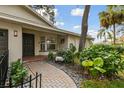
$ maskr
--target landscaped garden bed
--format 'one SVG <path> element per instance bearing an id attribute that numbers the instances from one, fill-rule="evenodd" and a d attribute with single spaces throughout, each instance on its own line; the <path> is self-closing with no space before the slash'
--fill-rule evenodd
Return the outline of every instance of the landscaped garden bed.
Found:
<path id="1" fill-rule="evenodd" d="M 122 56 L 124 51 L 124 48 L 119 46 L 109 45 L 105 45 L 99 44 L 101 45 L 94 45 L 89 48 L 87 48 L 80 52 L 76 52 L 76 50 L 74 46 L 72 45 L 70 45 L 70 48 L 64 51 L 59 52 L 55 55 L 54 56 L 51 52 L 48 56 L 48 57 L 50 61 L 52 59 L 53 60 L 48 62 L 53 65 L 66 72 L 75 82 L 78 88 L 79 87 L 118 87 L 124 87 L 122 82 L 124 81 L 124 78 L 120 76 L 120 73 L 123 74 L 124 66 L 124 57 Z M 64 61 L 62 62 L 55 62 L 54 60 L 56 56 L 60 56 L 63 57 Z M 101 85 L 99 84 L 102 83 Z"/>

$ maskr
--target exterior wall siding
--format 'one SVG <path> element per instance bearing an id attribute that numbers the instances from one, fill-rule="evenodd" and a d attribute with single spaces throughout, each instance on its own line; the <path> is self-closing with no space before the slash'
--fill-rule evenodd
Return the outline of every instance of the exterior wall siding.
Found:
<path id="1" fill-rule="evenodd" d="M 22 30 L 21 26 L 14 24 L 12 24 L 0 21 L 0 28 L 3 29 L 7 29 L 8 31 L 8 43 L 9 57 L 9 61 L 10 63 L 17 60 L 18 59 L 22 59 Z M 14 37 L 14 30 L 16 30 L 18 35 L 17 37 Z"/>
<path id="2" fill-rule="evenodd" d="M 76 48 L 78 51 L 79 45 L 79 43 L 80 37 L 76 37 L 76 36 L 69 35 L 68 38 L 68 47 L 69 49 L 69 45 L 72 43 Z M 92 44 L 91 40 L 86 39 L 86 42 L 85 47 L 87 48 L 91 46 Z"/>
<path id="3" fill-rule="evenodd" d="M 20 21 L 20 19 L 25 21 L 26 22 L 27 22 L 40 25 L 45 26 L 50 26 L 46 23 L 41 19 L 35 16 L 33 13 L 29 12 L 29 10 L 26 10 L 23 6 L 19 5 L 21 6 L 17 5 L 12 5 L 14 6 L 10 5 L 0 5 L 0 16 L 4 18 L 6 17 L 7 18 L 11 18 L 12 17 L 17 20 L 19 19 Z"/>

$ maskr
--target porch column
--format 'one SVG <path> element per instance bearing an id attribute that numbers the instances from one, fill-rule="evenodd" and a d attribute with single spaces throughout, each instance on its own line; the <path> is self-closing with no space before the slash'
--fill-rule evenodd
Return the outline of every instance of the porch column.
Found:
<path id="1" fill-rule="evenodd" d="M 45 51 L 47 51 L 47 36 L 45 36 Z"/>

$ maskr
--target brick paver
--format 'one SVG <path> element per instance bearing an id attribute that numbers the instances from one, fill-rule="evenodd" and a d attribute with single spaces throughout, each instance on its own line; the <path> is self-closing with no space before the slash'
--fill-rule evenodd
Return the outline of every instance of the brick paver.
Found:
<path id="1" fill-rule="evenodd" d="M 63 71 L 57 68 L 52 65 L 49 64 L 45 62 L 34 62 L 30 63 L 26 63 L 30 69 L 31 69 L 33 73 L 38 72 L 38 73 L 42 73 L 42 87 L 45 88 L 76 88 L 76 85 L 72 79 Z"/>

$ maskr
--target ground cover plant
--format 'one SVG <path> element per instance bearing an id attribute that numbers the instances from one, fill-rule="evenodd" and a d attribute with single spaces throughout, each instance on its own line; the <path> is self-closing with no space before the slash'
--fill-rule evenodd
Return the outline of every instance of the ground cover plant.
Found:
<path id="1" fill-rule="evenodd" d="M 23 77 L 23 80 L 27 75 L 28 74 L 27 70 L 23 65 L 21 61 L 22 60 L 18 60 L 14 62 L 13 61 L 10 67 L 10 76 L 12 81 L 12 85 L 15 85 L 20 84 L 20 83 Z"/>

